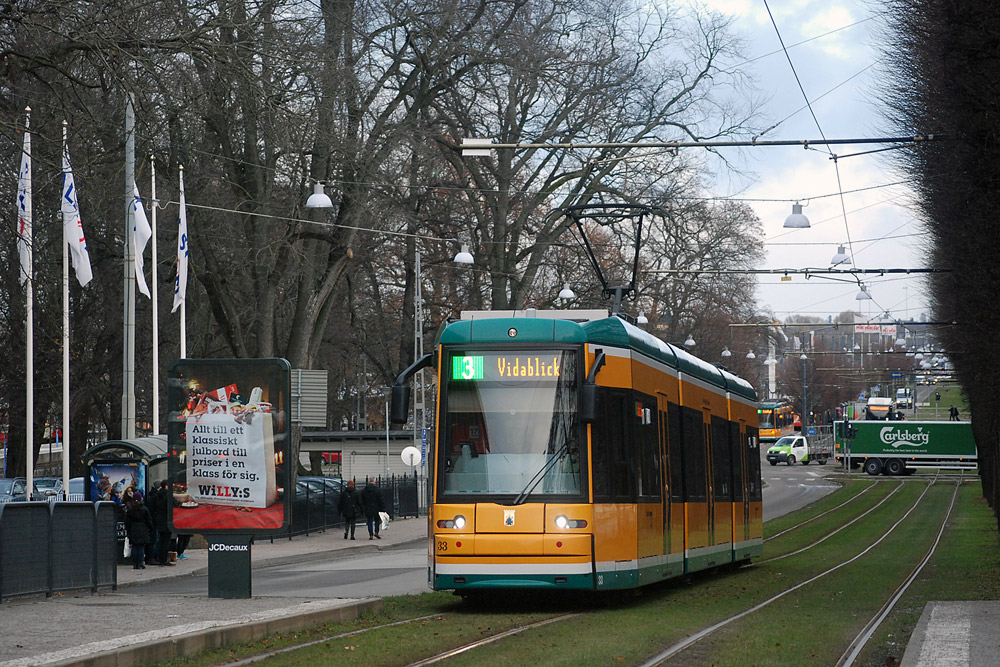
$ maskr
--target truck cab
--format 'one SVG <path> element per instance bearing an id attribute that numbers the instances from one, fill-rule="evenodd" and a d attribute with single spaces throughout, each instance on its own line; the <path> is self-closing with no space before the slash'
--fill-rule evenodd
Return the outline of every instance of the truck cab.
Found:
<path id="1" fill-rule="evenodd" d="M 776 466 L 779 462 L 792 465 L 796 462 L 808 462 L 808 444 L 806 438 L 800 435 L 793 435 L 791 436 L 784 436 L 777 441 L 767 450 L 766 457 L 771 466 Z"/>

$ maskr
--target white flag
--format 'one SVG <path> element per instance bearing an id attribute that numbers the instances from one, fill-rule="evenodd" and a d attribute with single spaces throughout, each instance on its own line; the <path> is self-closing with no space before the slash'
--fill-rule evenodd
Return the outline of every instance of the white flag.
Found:
<path id="1" fill-rule="evenodd" d="M 92 278 L 92 272 L 89 254 L 87 247 L 80 214 L 76 189 L 68 153 L 68 146 L 64 146 L 63 159 L 63 182 L 61 208 L 67 241 L 78 280 L 82 286 L 86 286 Z"/>
<path id="2" fill-rule="evenodd" d="M 186 203 L 183 179 L 183 171 L 180 176 L 179 213 L 179 223 L 177 249 L 177 261 L 174 292 L 173 313 L 185 302 L 188 270 L 189 246 L 186 213 Z"/>
<path id="3" fill-rule="evenodd" d="M 18 219 L 18 247 L 20 258 L 20 281 L 23 285 L 32 274 L 32 195 L 31 172 L 31 149 L 30 134 L 26 129 L 19 173 L 17 197 Z"/>
<path id="4" fill-rule="evenodd" d="M 133 221 L 133 242 L 134 263 L 136 279 L 139 291 L 151 298 L 150 292 L 147 286 L 143 271 L 143 252 L 147 243 L 153 234 L 147 218 L 137 186 L 134 183 L 134 196 L 131 208 L 131 213 Z"/>

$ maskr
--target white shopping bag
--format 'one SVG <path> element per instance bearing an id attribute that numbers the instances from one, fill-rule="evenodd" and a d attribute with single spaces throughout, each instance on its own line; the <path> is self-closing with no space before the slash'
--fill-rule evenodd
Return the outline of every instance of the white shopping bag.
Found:
<path id="1" fill-rule="evenodd" d="M 381 523 L 381 530 L 386 530 L 389 526 L 389 515 L 385 512 L 379 512 L 379 516 Z"/>
<path id="2" fill-rule="evenodd" d="M 276 470 L 272 416 L 268 413 L 255 413 L 237 420 L 238 415 L 223 412 L 188 417 L 186 424 L 186 444 L 187 490 L 193 502 L 259 508 L 266 508 L 276 501 Z"/>

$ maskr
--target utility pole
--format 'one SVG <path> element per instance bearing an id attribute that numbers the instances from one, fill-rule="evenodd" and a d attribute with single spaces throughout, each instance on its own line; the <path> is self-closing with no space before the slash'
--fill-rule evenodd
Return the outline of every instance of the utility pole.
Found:
<path id="1" fill-rule="evenodd" d="M 126 97 L 126 139 L 125 196 L 126 226 L 123 275 L 124 281 L 124 302 L 123 375 L 122 420 L 121 439 L 130 439 L 135 437 L 136 408 L 135 387 L 135 300 L 134 261 L 134 223 L 130 212 L 134 197 L 135 183 L 134 179 L 135 159 L 134 111 L 131 95 Z"/>

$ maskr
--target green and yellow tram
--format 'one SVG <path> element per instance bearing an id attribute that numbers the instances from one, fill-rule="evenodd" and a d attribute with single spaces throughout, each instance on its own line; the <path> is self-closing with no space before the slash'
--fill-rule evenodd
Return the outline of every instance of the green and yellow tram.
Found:
<path id="1" fill-rule="evenodd" d="M 429 586 L 462 592 L 511 588 L 606 590 L 633 588 L 722 564 L 746 562 L 762 552 L 762 513 L 756 393 L 749 383 L 614 316 L 578 322 L 539 312 L 533 317 L 497 317 L 490 313 L 473 313 L 443 329 L 437 351 L 400 374 L 394 389 L 393 420 L 405 421 L 409 392 L 407 377 L 435 359 L 439 378 L 436 439 L 429 465 L 432 501 L 429 510 Z"/>

